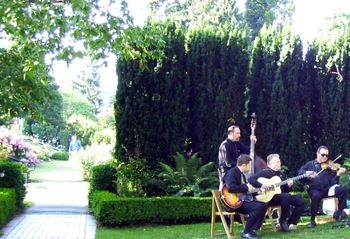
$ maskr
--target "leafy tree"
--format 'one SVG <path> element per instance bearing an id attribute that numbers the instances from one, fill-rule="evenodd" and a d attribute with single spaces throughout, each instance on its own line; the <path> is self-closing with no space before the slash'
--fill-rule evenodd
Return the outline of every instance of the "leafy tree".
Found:
<path id="1" fill-rule="evenodd" d="M 0 27 L 7 36 L 9 40 L 15 44 L 20 49 L 28 49 L 33 46 L 32 52 L 47 53 L 58 53 L 58 57 L 68 60 L 75 56 L 81 56 L 82 51 L 74 51 L 74 46 L 71 44 L 65 45 L 62 43 L 65 39 L 82 42 L 86 49 L 86 53 L 93 56 L 93 58 L 103 58 L 109 51 L 123 57 L 129 57 L 133 58 L 137 55 L 140 57 L 146 56 L 151 57 L 157 57 L 158 53 L 150 51 L 139 54 L 141 49 L 137 47 L 157 40 L 157 32 L 135 32 L 133 25 L 133 21 L 128 10 L 128 6 L 126 0 L 121 0 L 118 5 L 115 0 L 104 2 L 97 0 L 80 0 L 58 1 L 36 0 L 34 1 L 1 1 L 0 6 Z M 140 41 L 141 37 L 136 34 L 141 34 L 144 38 Z M 161 45 L 161 41 L 156 42 Z"/>
<path id="2" fill-rule="evenodd" d="M 294 5 L 292 0 L 247 0 L 245 4 L 246 6 L 245 16 L 245 20 L 248 25 L 251 32 L 251 39 L 254 40 L 257 35 L 264 24 L 268 27 L 273 25 L 273 23 L 282 26 L 292 22 L 292 16 L 294 12 Z"/>
<path id="3" fill-rule="evenodd" d="M 73 115 L 81 115 L 89 119 L 96 121 L 96 116 L 94 112 L 94 107 L 86 98 L 79 94 L 74 92 L 63 92 L 62 94 L 63 106 L 63 117 L 66 119 L 70 118 Z"/>
<path id="4" fill-rule="evenodd" d="M 97 67 L 99 66 L 93 65 L 91 71 L 92 72 L 87 72 L 87 70 L 83 71 L 79 78 L 79 80 L 74 80 L 73 83 L 73 90 L 75 90 L 85 97 L 94 107 L 94 112 L 96 115 L 99 111 L 102 104 L 102 95 L 100 85 L 100 77 L 98 73 L 97 72 Z"/>
<path id="5" fill-rule="evenodd" d="M 189 0 L 184 1 L 168 0 L 153 0 L 149 2 L 149 6 L 152 12 L 151 18 L 160 18 L 164 14 L 167 18 L 177 22 L 180 22 L 183 26 L 195 28 L 209 25 L 218 27 L 224 25 L 231 26 L 236 25 L 237 21 L 239 17 L 238 11 L 235 0 Z"/>
<path id="6" fill-rule="evenodd" d="M 16 49 L 2 50 L 0 52 L 0 64 L 3 66 L 0 70 L 0 119 L 1 121 L 11 117 L 23 117 L 29 114 L 31 117 L 40 118 L 45 110 L 45 105 L 55 101 L 59 98 L 57 91 L 57 87 L 54 83 L 53 78 L 48 75 L 48 70 L 45 66 L 41 64 L 43 60 L 43 56 L 37 56 L 38 58 L 33 62 L 25 56 L 31 54 L 27 48 L 26 55 L 21 55 Z M 29 73 L 27 67 L 32 68 Z"/>
<path id="7" fill-rule="evenodd" d="M 115 1 L 111 0 L 103 5 L 103 1 L 95 0 L 82 0 L 58 1 L 35 0 L 31 1 L 0 1 L 0 27 L 1 37 L 5 38 L 11 43 L 7 52 L 1 52 L 1 60 L 3 67 L 0 73 L 1 81 L 1 104 L 0 117 L 4 118 L 8 116 L 21 116 L 28 112 L 32 115 L 40 116 L 40 111 L 36 110 L 50 97 L 45 87 L 53 81 L 48 76 L 46 61 L 55 58 L 64 59 L 69 62 L 75 57 L 81 57 L 88 54 L 93 59 L 103 58 L 109 53 L 115 54 L 122 58 L 142 59 L 139 62 L 144 62 L 148 59 L 155 59 L 162 55 L 161 45 L 164 45 L 156 30 L 152 28 L 141 30 L 133 26 L 132 19 L 128 11 L 126 0 L 121 0 L 119 6 Z M 145 46 L 160 46 L 160 48 L 150 48 L 145 52 Z M 76 48 L 77 43 L 82 44 L 84 48 Z"/>

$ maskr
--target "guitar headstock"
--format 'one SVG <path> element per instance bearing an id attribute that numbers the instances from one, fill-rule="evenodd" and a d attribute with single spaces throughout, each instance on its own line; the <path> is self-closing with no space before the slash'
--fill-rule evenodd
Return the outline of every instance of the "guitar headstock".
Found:
<path id="1" fill-rule="evenodd" d="M 256 120 L 257 122 L 256 117 L 257 119 L 255 112 L 253 112 L 251 116 L 251 129 L 254 130 L 255 130 L 256 126 Z"/>

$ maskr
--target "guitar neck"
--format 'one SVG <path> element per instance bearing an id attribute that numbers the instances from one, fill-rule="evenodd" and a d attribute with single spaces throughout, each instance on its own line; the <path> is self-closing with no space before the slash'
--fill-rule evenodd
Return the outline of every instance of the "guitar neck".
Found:
<path id="1" fill-rule="evenodd" d="M 282 182 L 276 184 L 275 186 L 278 186 L 276 187 L 284 185 L 288 183 L 288 181 L 293 180 L 291 181 L 299 180 L 308 176 L 305 174 L 301 175 L 295 177 L 289 178 L 287 180 L 281 181 Z"/>

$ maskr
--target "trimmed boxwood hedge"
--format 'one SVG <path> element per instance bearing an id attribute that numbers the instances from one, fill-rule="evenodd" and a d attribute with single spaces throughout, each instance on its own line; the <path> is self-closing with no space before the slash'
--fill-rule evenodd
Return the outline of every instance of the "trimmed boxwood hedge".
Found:
<path id="1" fill-rule="evenodd" d="M 3 188 L 14 188 L 16 193 L 16 197 L 15 201 L 18 208 L 22 208 L 24 207 L 23 203 L 26 193 L 25 182 L 25 178 L 24 173 L 26 169 L 23 168 L 24 164 L 20 163 L 7 161 L 8 160 L 2 161 L 0 159 L 0 172 L 5 172 L 5 177 L 1 178 L 0 181 L 0 187 Z"/>
<path id="2" fill-rule="evenodd" d="M 95 217 L 99 224 L 105 226 L 117 226 L 150 223 L 164 224 L 193 222 L 210 221 L 211 213 L 211 198 L 185 197 L 169 197 L 133 198 L 119 197 L 112 193 L 104 191 L 95 191 L 91 197 L 92 201 L 90 204 Z"/>
<path id="3" fill-rule="evenodd" d="M 69 153 L 65 151 L 57 151 L 59 152 L 54 152 L 51 156 L 50 158 L 54 160 L 56 160 L 67 161 L 69 158 Z"/>
<path id="4" fill-rule="evenodd" d="M 16 193 L 14 188 L 0 188 L 0 226 L 4 225 L 14 214 L 16 211 Z"/>

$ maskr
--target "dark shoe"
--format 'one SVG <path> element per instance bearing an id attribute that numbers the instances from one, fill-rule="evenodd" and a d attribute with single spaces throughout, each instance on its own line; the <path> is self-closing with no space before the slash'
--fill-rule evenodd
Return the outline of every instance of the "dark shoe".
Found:
<path id="1" fill-rule="evenodd" d="M 285 232 L 289 232 L 289 226 L 287 222 L 288 221 L 280 221 L 280 225 L 281 231 Z"/>
<path id="2" fill-rule="evenodd" d="M 308 228 L 314 228 L 318 225 L 313 221 L 311 221 L 310 224 L 307 225 Z"/>
<path id="3" fill-rule="evenodd" d="M 254 230 L 251 232 L 251 236 L 252 235 L 258 238 L 259 239 L 262 237 Z"/>
<path id="4" fill-rule="evenodd" d="M 254 233 L 243 233 L 242 235 L 241 233 L 241 238 L 244 239 L 258 239 L 257 235 Z"/>
<path id="5" fill-rule="evenodd" d="M 336 221 L 341 221 L 342 219 L 342 210 L 338 210 L 334 212 L 333 217 Z"/>

